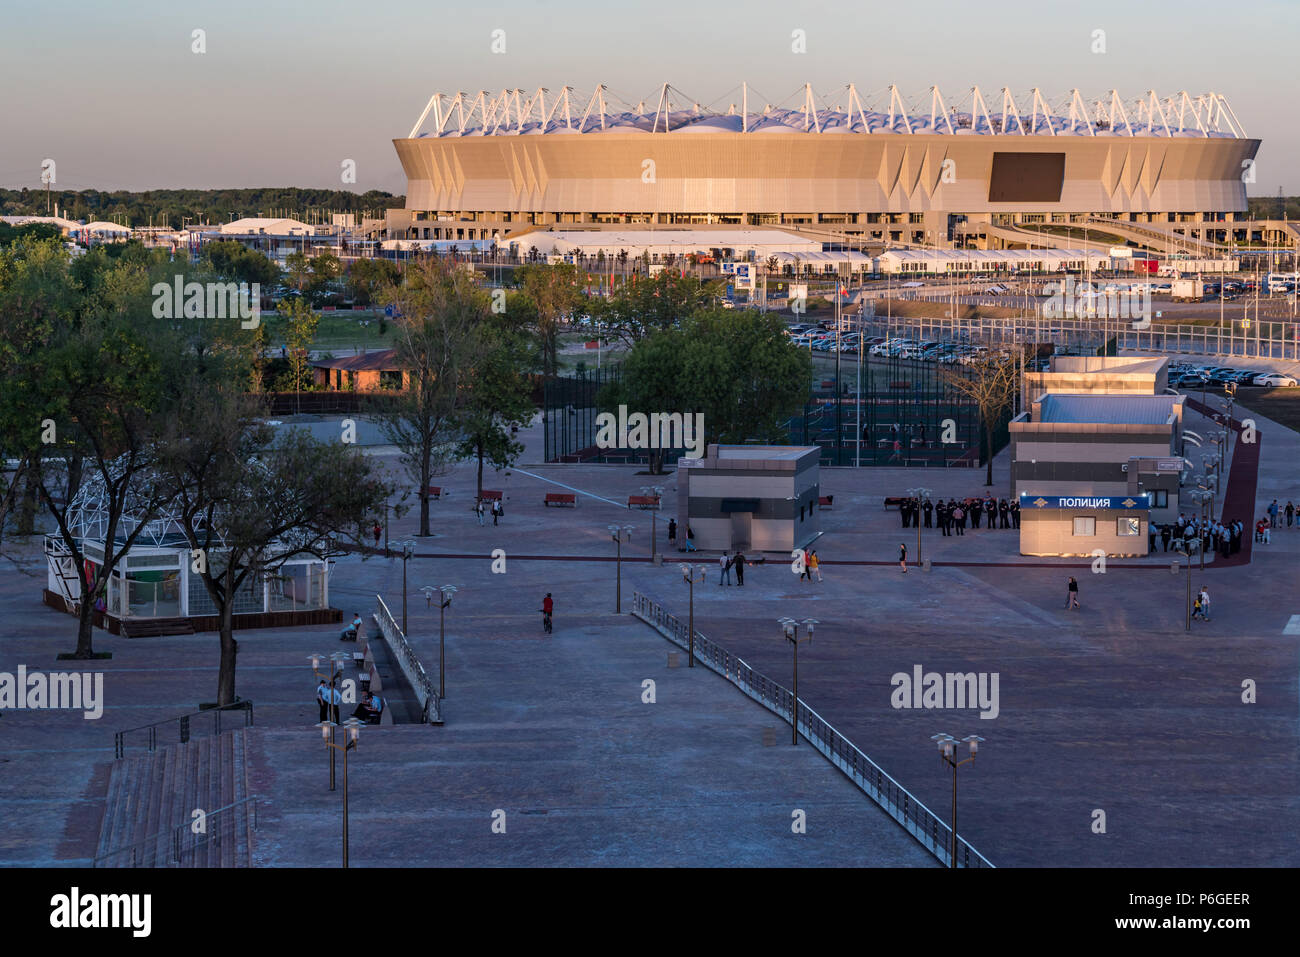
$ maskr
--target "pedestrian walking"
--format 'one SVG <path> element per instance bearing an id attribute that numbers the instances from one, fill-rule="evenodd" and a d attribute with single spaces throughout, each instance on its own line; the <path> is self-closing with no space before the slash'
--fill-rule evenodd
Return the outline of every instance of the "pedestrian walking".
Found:
<path id="1" fill-rule="evenodd" d="M 481 527 L 485 525 L 485 511 L 483 501 L 480 497 L 477 501 L 475 508 L 478 523 Z"/>
<path id="2" fill-rule="evenodd" d="M 686 551 L 690 552 L 697 551 L 697 549 L 694 543 L 694 534 L 693 529 L 687 524 Z"/>
<path id="3" fill-rule="evenodd" d="M 376 550 L 379 546 L 382 530 L 378 521 L 373 523 L 372 532 Z"/>
<path id="4" fill-rule="evenodd" d="M 907 551 L 905 543 L 900 543 L 899 563 L 903 573 L 906 574 L 907 570 Z"/>
<path id="5" fill-rule="evenodd" d="M 816 551 L 810 553 L 810 565 L 811 571 L 816 573 L 818 583 L 823 581 L 822 575 L 820 569 L 820 563 Z"/>
<path id="6" fill-rule="evenodd" d="M 1287 527 L 1292 527 L 1293 522 L 1293 518 L 1295 514 L 1295 508 L 1292 502 L 1289 499 L 1285 507 L 1285 515 Z"/>
<path id="7" fill-rule="evenodd" d="M 743 588 L 744 567 L 745 565 L 745 558 L 742 551 L 738 550 L 734 559 L 734 563 L 736 574 L 736 585 Z"/>
<path id="8" fill-rule="evenodd" d="M 494 499 L 492 505 L 492 514 L 494 527 L 498 525 L 499 518 L 503 515 L 503 507 L 500 499 Z"/>
<path id="9" fill-rule="evenodd" d="M 719 556 L 720 578 L 719 585 L 731 585 L 730 579 L 731 559 L 725 552 Z"/>
<path id="10" fill-rule="evenodd" d="M 1068 581 L 1067 603 L 1066 608 L 1072 608 L 1077 610 L 1079 608 L 1078 593 L 1078 582 L 1072 575 Z"/>
<path id="11" fill-rule="evenodd" d="M 675 545 L 676 539 L 677 525 L 675 519 L 670 519 L 668 524 L 667 535 L 668 542 L 670 546 Z"/>
<path id="12" fill-rule="evenodd" d="M 1199 620 L 1202 616 L 1202 601 L 1199 592 L 1194 600 L 1191 618 L 1194 620 Z"/>
<path id="13" fill-rule="evenodd" d="M 1210 610 L 1211 604 L 1210 597 L 1208 593 L 1208 587 L 1203 584 L 1200 589 L 1199 598 L 1201 605 L 1202 614 L 1205 621 L 1210 622 Z"/>

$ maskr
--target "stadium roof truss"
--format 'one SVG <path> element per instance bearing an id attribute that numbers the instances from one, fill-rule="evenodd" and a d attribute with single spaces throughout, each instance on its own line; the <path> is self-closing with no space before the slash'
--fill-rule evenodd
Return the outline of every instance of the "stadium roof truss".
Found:
<path id="1" fill-rule="evenodd" d="M 727 107 L 705 106 L 665 82 L 652 99 L 626 100 L 600 84 L 588 95 L 565 85 L 556 95 L 543 86 L 529 93 L 521 89 L 432 95 L 407 138 L 557 134 L 725 132 L 778 132 L 976 135 L 1246 138 L 1246 133 L 1224 96 L 1213 92 L 1196 95 L 1184 91 L 1162 98 L 1153 89 L 1135 99 L 1125 101 L 1116 90 L 1088 99 L 1076 88 L 1053 104 L 1036 87 L 1018 97 L 1005 87 L 990 99 L 975 85 L 950 106 L 937 86 L 917 97 L 905 98 L 894 85 L 863 97 L 852 83 L 826 96 L 816 94 L 809 83 L 776 105 L 760 96 L 745 83 L 721 99 Z"/>

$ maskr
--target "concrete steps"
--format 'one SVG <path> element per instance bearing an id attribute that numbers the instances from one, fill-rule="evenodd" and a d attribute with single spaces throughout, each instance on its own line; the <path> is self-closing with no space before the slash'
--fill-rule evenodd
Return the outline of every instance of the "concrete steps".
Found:
<path id="1" fill-rule="evenodd" d="M 240 729 L 124 758 L 114 764 L 110 777 L 97 850 L 100 867 L 229 867 L 248 866 L 252 848 L 252 816 L 245 807 L 213 817 L 211 813 L 244 798 L 248 793 L 245 731 Z M 190 829 L 196 808 L 205 811 L 207 834 L 194 834 Z M 180 862 L 174 861 L 173 829 L 184 827 Z"/>

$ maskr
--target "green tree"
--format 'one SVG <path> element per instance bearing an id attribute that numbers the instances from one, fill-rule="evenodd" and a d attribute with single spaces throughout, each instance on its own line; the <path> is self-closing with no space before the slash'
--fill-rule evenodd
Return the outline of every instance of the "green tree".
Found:
<path id="1" fill-rule="evenodd" d="M 172 500 L 172 513 L 198 558 L 196 569 L 217 611 L 220 649 L 217 696 L 219 706 L 235 703 L 238 644 L 234 636 L 234 609 L 239 592 L 250 584 L 255 590 L 292 559 L 312 555 L 324 561 L 340 553 L 341 541 L 360 546 L 362 521 L 386 500 L 391 490 L 379 477 L 377 466 L 356 448 L 342 443 L 317 441 L 305 430 L 293 429 L 281 434 L 257 421 L 262 411 L 254 401 L 204 374 L 190 376 L 177 402 L 177 413 L 160 444 L 158 482 Z"/>
<path id="2" fill-rule="evenodd" d="M 528 373 L 531 362 L 526 313 L 512 314 L 508 306 L 504 313 L 492 313 L 477 326 L 473 350 L 474 360 L 462 377 L 456 420 L 462 438 L 456 449 L 457 457 L 477 461 L 477 496 L 482 497 L 484 463 L 499 470 L 511 466 L 524 447 L 512 437 L 514 429 L 528 424 L 535 412 Z"/>
<path id="3" fill-rule="evenodd" d="M 562 323 L 572 315 L 584 298 L 581 274 L 573 264 L 523 266 L 517 271 L 522 289 L 532 301 L 536 335 L 540 346 L 542 371 L 544 375 L 555 375 L 558 368 L 559 331 Z"/>
<path id="4" fill-rule="evenodd" d="M 347 287 L 356 306 L 367 307 L 376 302 L 382 291 L 398 282 L 400 271 L 394 262 L 383 259 L 360 259 L 352 262 L 347 270 Z"/>
<path id="5" fill-rule="evenodd" d="M 300 392 L 312 388 L 310 360 L 310 348 L 315 339 L 320 317 L 303 298 L 293 297 L 280 301 L 279 310 L 288 357 L 289 369 L 287 386 L 295 391 L 295 411 L 300 411 Z"/>
<path id="6" fill-rule="evenodd" d="M 689 316 L 709 306 L 716 305 L 722 294 L 722 281 L 703 282 L 694 276 L 683 277 L 666 270 L 651 278 L 623 284 L 607 297 L 593 298 L 588 305 L 591 315 L 599 321 L 608 338 L 630 346 L 653 332 L 669 328 Z"/>
<path id="7" fill-rule="evenodd" d="M 396 357 L 406 380 L 392 407 L 381 413 L 378 422 L 388 441 L 398 448 L 408 474 L 417 485 L 419 501 L 419 536 L 430 535 L 429 487 L 434 476 L 443 473 L 460 433 L 457 417 L 458 389 L 465 370 L 473 363 L 480 339 L 478 327 L 491 316 L 487 294 L 478 286 L 470 272 L 438 257 L 423 257 L 407 266 L 404 285 L 391 287 L 382 297 L 395 308 L 394 335 Z"/>

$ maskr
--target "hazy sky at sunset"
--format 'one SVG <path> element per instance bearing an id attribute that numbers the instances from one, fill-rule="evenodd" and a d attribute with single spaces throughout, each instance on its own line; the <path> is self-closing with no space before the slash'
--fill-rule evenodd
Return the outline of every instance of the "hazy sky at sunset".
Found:
<path id="1" fill-rule="evenodd" d="M 40 188 L 40 161 L 55 158 L 60 188 L 340 186 L 343 160 L 357 161 L 357 189 L 405 190 L 391 140 L 407 134 L 431 93 L 570 86 L 589 92 L 599 81 L 630 99 L 651 98 L 664 80 L 706 104 L 725 104 L 743 79 L 763 98 L 779 103 L 810 82 L 822 94 L 853 82 L 865 93 L 896 83 L 905 93 L 922 94 L 937 83 L 951 104 L 977 83 L 988 95 L 1007 85 L 1016 94 L 1038 85 L 1051 101 L 1075 86 L 1094 96 L 1115 86 L 1128 99 L 1147 90 L 1225 93 L 1249 135 L 1263 139 L 1252 196 L 1300 192 L 1300 129 L 1293 101 L 1298 89 L 1293 48 L 1300 37 L 1300 3 L 1262 0 L 1233 4 L 1203 0 L 979 2 L 778 2 L 710 3 L 657 0 L 651 3 L 526 0 L 459 2 L 304 0 L 0 0 L 0 186 Z M 791 31 L 807 33 L 807 54 L 791 53 Z M 1106 30 L 1106 54 L 1091 53 L 1093 30 Z M 193 30 L 206 30 L 207 53 L 191 52 Z M 491 53 L 491 33 L 505 30 L 506 53 Z"/>

